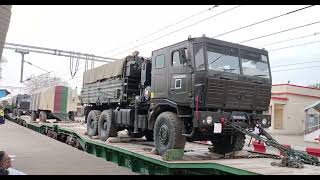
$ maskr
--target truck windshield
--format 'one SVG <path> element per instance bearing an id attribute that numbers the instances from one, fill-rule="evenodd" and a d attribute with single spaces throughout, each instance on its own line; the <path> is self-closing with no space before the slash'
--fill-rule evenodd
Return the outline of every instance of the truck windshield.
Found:
<path id="1" fill-rule="evenodd" d="M 238 54 L 235 49 L 224 49 L 208 48 L 207 53 L 208 65 L 208 69 L 211 70 L 240 74 L 240 69 L 239 60 L 238 56 L 235 55 Z"/>
<path id="2" fill-rule="evenodd" d="M 207 48 L 207 53 L 206 51 L 207 56 L 208 70 L 227 72 L 237 74 L 241 74 L 249 76 L 254 76 L 266 78 L 270 78 L 270 73 L 269 68 L 268 59 L 267 55 L 263 55 L 263 54 L 246 50 L 234 48 L 223 46 L 211 44 Z M 240 71 L 242 67 L 242 72 Z M 239 57 L 240 54 L 240 59 Z"/>
<path id="3" fill-rule="evenodd" d="M 250 52 L 242 50 L 240 51 L 241 61 L 242 65 L 243 75 L 254 76 L 259 76 L 261 77 L 270 78 L 270 75 L 268 63 L 268 59 L 266 55 L 262 55 L 257 53 Z"/>

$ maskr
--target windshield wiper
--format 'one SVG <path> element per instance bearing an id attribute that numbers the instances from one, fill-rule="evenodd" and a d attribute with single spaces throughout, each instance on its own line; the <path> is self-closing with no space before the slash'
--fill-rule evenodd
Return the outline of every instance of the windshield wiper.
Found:
<path id="1" fill-rule="evenodd" d="M 226 71 L 232 71 L 237 69 L 228 68 L 230 69 L 223 69 L 224 73 Z"/>
<path id="2" fill-rule="evenodd" d="M 221 58 L 221 57 L 225 55 L 223 54 L 217 58 L 210 63 L 211 64 L 215 62 Z"/>
<path id="3" fill-rule="evenodd" d="M 268 75 L 261 74 L 259 75 L 253 75 L 256 76 L 266 76 Z"/>

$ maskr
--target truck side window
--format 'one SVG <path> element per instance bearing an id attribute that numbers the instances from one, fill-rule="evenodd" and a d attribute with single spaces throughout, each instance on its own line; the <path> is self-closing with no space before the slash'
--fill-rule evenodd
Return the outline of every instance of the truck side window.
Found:
<path id="1" fill-rule="evenodd" d="M 202 44 L 198 43 L 196 44 L 194 44 L 194 48 L 195 60 L 196 70 L 198 71 L 205 70 L 205 62 L 204 57 Z"/>
<path id="2" fill-rule="evenodd" d="M 182 66 L 181 60 L 180 59 L 180 55 L 179 51 L 174 51 L 172 54 L 172 65 L 173 67 Z"/>
<path id="3" fill-rule="evenodd" d="M 156 56 L 155 61 L 155 68 L 163 68 L 165 64 L 165 58 L 163 54 L 161 55 Z"/>

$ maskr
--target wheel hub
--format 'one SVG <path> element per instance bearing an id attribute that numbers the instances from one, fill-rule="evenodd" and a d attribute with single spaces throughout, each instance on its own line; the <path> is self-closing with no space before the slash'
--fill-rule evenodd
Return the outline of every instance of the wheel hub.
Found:
<path id="1" fill-rule="evenodd" d="M 107 128 L 107 122 L 105 120 L 103 124 L 103 129 L 106 130 Z"/>
<path id="2" fill-rule="evenodd" d="M 159 133 L 159 137 L 161 144 L 166 145 L 168 142 L 169 133 L 168 129 L 169 129 L 167 125 L 163 124 L 160 128 Z"/>
<path id="3" fill-rule="evenodd" d="M 90 124 L 90 125 L 93 129 L 94 125 L 94 121 L 92 120 Z"/>

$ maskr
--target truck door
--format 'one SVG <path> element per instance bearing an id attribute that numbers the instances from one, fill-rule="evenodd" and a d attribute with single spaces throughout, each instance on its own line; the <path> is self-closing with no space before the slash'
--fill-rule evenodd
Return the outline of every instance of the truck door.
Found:
<path id="1" fill-rule="evenodd" d="M 153 52 L 152 59 L 152 83 L 151 88 L 153 92 L 151 96 L 154 98 L 167 98 L 168 96 L 168 81 L 167 77 L 168 72 L 167 70 L 168 62 L 169 62 L 167 57 L 164 55 L 166 55 L 165 50 L 159 50 L 155 52 Z"/>
<path id="2" fill-rule="evenodd" d="M 187 105 L 190 103 L 191 91 L 191 77 L 190 68 L 183 62 L 183 58 L 181 56 L 183 50 L 185 54 L 189 54 L 187 52 L 187 46 L 181 46 L 173 49 L 171 49 L 170 53 L 169 76 L 170 90 L 169 95 L 170 99 L 179 104 L 183 104 Z"/>

